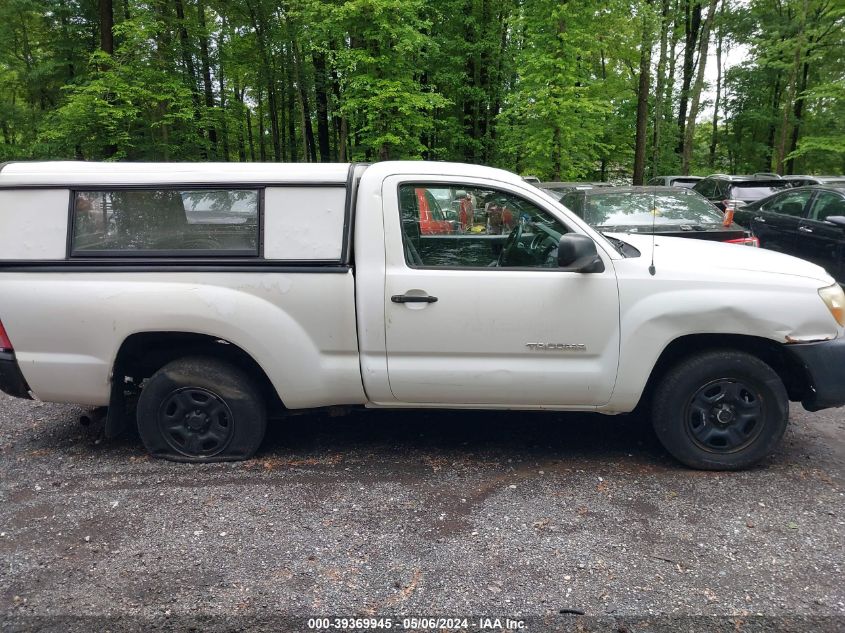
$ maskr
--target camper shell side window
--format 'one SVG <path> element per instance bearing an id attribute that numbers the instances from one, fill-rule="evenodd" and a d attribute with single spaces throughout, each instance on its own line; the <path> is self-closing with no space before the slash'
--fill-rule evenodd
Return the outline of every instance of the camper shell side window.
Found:
<path id="1" fill-rule="evenodd" d="M 114 256 L 200 256 L 261 257 L 261 227 L 263 215 L 263 189 L 247 188 L 203 188 L 193 186 L 184 188 L 176 187 L 92 189 L 72 190 L 70 249 L 70 257 Z"/>

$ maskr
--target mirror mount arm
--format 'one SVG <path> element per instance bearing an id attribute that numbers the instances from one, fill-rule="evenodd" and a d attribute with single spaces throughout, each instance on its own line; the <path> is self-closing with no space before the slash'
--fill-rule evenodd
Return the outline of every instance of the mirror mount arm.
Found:
<path id="1" fill-rule="evenodd" d="M 559 270 L 566 272 L 593 273 L 600 273 L 605 271 L 605 267 L 601 258 L 597 255 L 593 256 L 587 256 L 579 259 L 564 267 L 560 267 Z"/>

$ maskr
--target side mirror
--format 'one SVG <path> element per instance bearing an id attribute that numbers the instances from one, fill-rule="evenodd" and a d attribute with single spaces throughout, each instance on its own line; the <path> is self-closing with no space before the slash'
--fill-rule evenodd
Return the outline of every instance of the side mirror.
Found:
<path id="1" fill-rule="evenodd" d="M 558 247 L 558 266 L 569 271 L 588 273 L 599 273 L 605 270 L 603 262 L 598 255 L 596 246 L 593 240 L 586 235 L 571 233 L 563 235 L 560 239 Z"/>
<path id="2" fill-rule="evenodd" d="M 845 229 L 845 216 L 830 216 L 826 218 L 826 221 L 837 226 L 839 228 Z"/>

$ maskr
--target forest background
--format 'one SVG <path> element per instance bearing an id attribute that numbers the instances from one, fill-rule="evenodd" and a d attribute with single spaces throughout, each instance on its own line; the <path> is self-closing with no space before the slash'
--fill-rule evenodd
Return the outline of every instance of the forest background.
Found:
<path id="1" fill-rule="evenodd" d="M 372 161 L 390 159 L 453 160 L 492 165 L 550 180 L 634 180 L 676 173 L 845 173 L 845 0 L 168 0 L 2 0 L 0 7 L 0 161 L 24 159 L 275 161 Z"/>

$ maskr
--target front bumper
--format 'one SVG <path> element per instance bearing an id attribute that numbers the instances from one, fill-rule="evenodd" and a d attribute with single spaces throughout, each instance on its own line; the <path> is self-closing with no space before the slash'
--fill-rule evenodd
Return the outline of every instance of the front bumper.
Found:
<path id="1" fill-rule="evenodd" d="M 802 405 L 809 411 L 813 411 L 845 405 L 845 337 L 832 340 L 810 343 L 790 344 L 785 346 L 787 353 L 802 366 L 809 382 L 810 390 L 802 401 Z"/>
<path id="2" fill-rule="evenodd" d="M 0 390 L 11 396 L 28 399 L 32 399 L 29 393 L 29 388 L 19 368 L 13 352 L 0 351 Z"/>

